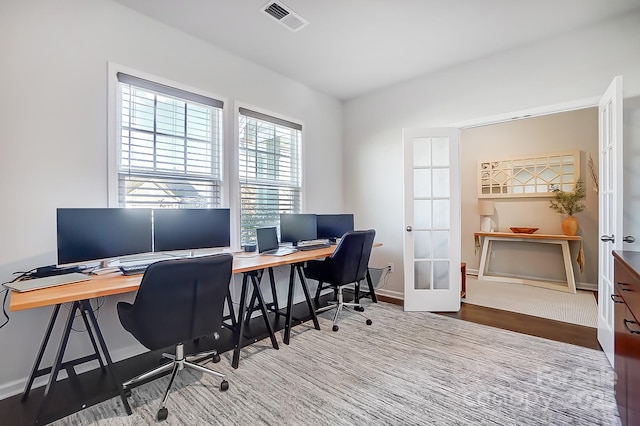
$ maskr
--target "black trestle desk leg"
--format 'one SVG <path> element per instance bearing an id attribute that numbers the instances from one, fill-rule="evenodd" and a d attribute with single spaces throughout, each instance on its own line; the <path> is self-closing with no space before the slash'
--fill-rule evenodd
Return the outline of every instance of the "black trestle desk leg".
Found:
<path id="1" fill-rule="evenodd" d="M 73 303 L 72 307 L 69 311 L 68 317 L 66 322 L 65 329 L 56 354 L 48 382 L 45 388 L 43 398 L 37 414 L 35 423 L 40 425 L 42 415 L 46 410 L 49 400 L 49 398 L 54 387 L 60 370 L 62 365 L 62 360 L 67 346 L 75 315 L 76 310 L 79 309 L 79 304 L 77 301 Z"/>
<path id="2" fill-rule="evenodd" d="M 232 326 L 234 330 L 237 325 L 236 317 L 235 312 L 233 305 L 230 288 L 229 288 L 227 292 L 226 300 L 229 311 L 229 316 L 231 320 L 232 324 Z"/>
<path id="3" fill-rule="evenodd" d="M 86 312 L 93 327 L 93 332 L 96 336 L 106 362 L 106 368 L 116 387 L 120 396 L 126 411 L 127 415 L 131 415 L 132 411 L 124 392 L 122 384 L 118 379 L 115 373 L 113 363 L 96 319 L 88 299 L 80 302 L 82 305 L 81 309 Z M 100 354 L 97 352 L 98 358 L 100 358 Z"/>
<path id="4" fill-rule="evenodd" d="M 369 270 L 367 270 L 366 275 L 366 277 L 369 289 L 370 295 L 372 302 L 373 303 L 377 303 L 377 297 L 375 293 L 374 288 Z"/>
<path id="5" fill-rule="evenodd" d="M 61 304 L 57 304 L 54 308 L 42 342 L 27 383 L 24 391 L 21 398 L 21 402 L 25 402 L 28 397 L 35 378 L 41 375 L 39 370 L 40 366 L 45 350 L 47 346 L 60 309 Z"/>
<path id="6" fill-rule="evenodd" d="M 247 274 L 243 274 L 243 281 L 241 293 L 240 302 L 237 319 L 237 325 L 235 328 L 236 333 L 235 340 L 235 346 L 233 354 L 232 363 L 232 367 L 237 370 L 239 363 L 240 351 L 242 347 L 242 343 L 245 323 L 244 319 L 246 308 L 246 299 L 248 283 L 248 278 Z"/>
<path id="7" fill-rule="evenodd" d="M 256 295 L 258 300 L 259 306 L 261 310 L 264 322 L 268 332 L 272 345 L 273 349 L 279 349 L 279 348 L 272 325 L 271 324 L 268 317 L 268 312 L 266 306 L 264 302 L 264 298 L 261 291 L 260 284 L 255 275 L 251 276 L 254 288 L 254 295 Z"/>
<path id="8" fill-rule="evenodd" d="M 316 330 L 320 330 L 320 327 L 316 313 L 312 303 L 310 294 L 302 269 L 302 264 L 295 264 L 296 268 L 298 271 L 299 278 L 304 292 L 308 308 L 313 320 L 314 326 Z"/>
<path id="9" fill-rule="evenodd" d="M 246 315 L 244 319 L 245 327 L 247 327 L 251 319 L 252 314 L 255 310 L 256 309 L 255 305 L 257 300 L 257 295 L 254 287 L 250 301 L 248 305 L 247 304 L 248 308 L 246 311 Z M 253 283 L 254 276 L 250 275 Z"/>
<path id="10" fill-rule="evenodd" d="M 268 270 L 270 282 L 271 289 L 272 293 L 273 309 L 276 314 L 279 315 L 279 307 L 277 298 L 277 294 L 273 268 L 269 266 Z"/>
<path id="11" fill-rule="evenodd" d="M 292 319 L 292 308 L 295 283 L 295 266 L 291 264 L 290 269 L 289 285 L 287 303 L 286 317 L 284 331 L 283 343 L 288 345 L 290 340 L 290 334 Z"/>
<path id="12" fill-rule="evenodd" d="M 90 326 L 89 322 L 87 318 L 87 315 L 84 309 L 81 309 L 81 312 L 86 329 L 91 341 L 92 345 L 97 356 L 97 359 L 100 365 L 101 370 L 104 374 L 105 370 L 105 366 L 103 362 L 102 357 L 99 356 L 100 353 L 97 346 L 94 335 L 95 334 L 90 331 Z"/>

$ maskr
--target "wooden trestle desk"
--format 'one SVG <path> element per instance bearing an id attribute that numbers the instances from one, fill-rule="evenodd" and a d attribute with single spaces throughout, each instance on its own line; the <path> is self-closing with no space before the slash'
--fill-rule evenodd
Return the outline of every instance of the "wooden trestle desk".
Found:
<path id="1" fill-rule="evenodd" d="M 21 293 L 11 290 L 9 307 L 11 311 L 17 311 L 54 305 L 54 309 L 22 397 L 23 402 L 27 399 L 35 378 L 49 374 L 49 378 L 35 423 L 40 423 L 60 370 L 72 368 L 77 365 L 97 360 L 102 371 L 109 374 L 121 398 L 127 414 L 132 414 L 120 381 L 113 370 L 113 363 L 90 303 L 91 299 L 101 297 L 136 292 L 139 286 L 143 275 L 124 276 L 117 272 L 109 274 L 95 276 L 86 281 Z M 267 305 L 279 316 L 285 316 L 285 321 L 283 342 L 289 345 L 296 272 L 303 289 L 309 313 L 316 329 L 320 327 L 302 269 L 305 262 L 330 256 L 334 252 L 336 246 L 298 252 L 285 256 L 250 255 L 246 253 L 238 253 L 234 255 L 233 274 L 244 274 L 237 317 L 229 296 L 228 300 L 229 316 L 234 334 L 234 350 L 232 364 L 234 368 L 238 367 L 241 348 L 254 342 L 244 339 L 244 329 L 253 309 L 260 308 L 273 348 L 279 349 L 272 326 L 267 317 Z M 76 359 L 63 362 L 64 356 L 76 314 L 81 314 L 94 350 L 93 354 Z M 48 344 L 61 307 L 62 303 L 72 303 L 52 367 L 41 368 L 40 364 Z M 285 314 L 280 310 L 275 295 L 275 285 L 272 268 L 290 265 L 287 307 Z M 270 305 L 265 303 L 260 287 L 260 281 L 266 269 L 269 273 L 274 299 Z M 249 280 L 254 288 L 249 311 L 247 313 L 246 305 Z M 370 277 L 367 276 L 372 301 L 376 301 Z M 86 406 L 93 404 L 100 401 L 89 401 Z M 258 307 L 253 306 L 258 301 Z"/>

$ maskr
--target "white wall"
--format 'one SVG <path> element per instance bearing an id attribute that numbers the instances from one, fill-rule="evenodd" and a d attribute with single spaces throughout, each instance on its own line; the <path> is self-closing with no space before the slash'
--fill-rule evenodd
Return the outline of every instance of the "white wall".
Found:
<path id="1" fill-rule="evenodd" d="M 403 261 L 403 174 L 401 133 L 403 127 L 440 126 L 462 121 L 601 96 L 614 76 L 624 74 L 625 94 L 640 94 L 640 57 L 637 52 L 640 41 L 640 13 L 635 13 L 584 30 L 489 57 L 419 78 L 345 103 L 345 192 L 346 208 L 356 214 L 361 226 L 377 228 L 377 240 L 385 245 L 374 251 L 372 261 L 373 265 L 385 265 L 388 261 L 400 266 Z M 403 281 L 402 268 L 396 266 L 387 286 L 388 294 L 402 297 Z"/>
<path id="2" fill-rule="evenodd" d="M 305 211 L 343 211 L 342 173 L 340 168 L 327 173 L 326 164 L 342 163 L 342 106 L 339 101 L 147 18 L 108 0 L 11 0 L 0 2 L 0 175 L 2 202 L 0 213 L 0 279 L 4 282 L 12 279 L 12 273 L 56 262 L 55 209 L 59 207 L 107 207 L 107 63 L 111 61 L 218 95 L 225 101 L 227 135 L 233 135 L 232 106 L 236 101 L 299 120 L 303 123 L 305 135 L 304 145 Z M 2 363 L 0 367 L 0 398 L 20 390 L 29 372 L 50 313 L 50 307 L 10 313 L 11 321 L 0 332 Z M 99 318 L 107 343 L 115 358 L 129 354 L 132 348 L 139 348 L 118 322 L 114 307 L 117 300 L 130 298 L 108 298 L 99 311 Z M 75 333 L 71 351 L 84 353 L 90 347 L 84 333 Z M 228 140 L 227 153 L 233 148 L 233 141 Z"/>

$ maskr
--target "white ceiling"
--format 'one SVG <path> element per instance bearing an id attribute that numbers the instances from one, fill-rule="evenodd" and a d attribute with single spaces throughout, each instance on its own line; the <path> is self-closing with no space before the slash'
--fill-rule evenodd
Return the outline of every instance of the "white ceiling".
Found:
<path id="1" fill-rule="evenodd" d="M 640 0 L 281 0 L 285 5 L 308 21 L 309 25 L 296 32 L 292 32 L 261 12 L 267 0 L 113 0 L 126 6 L 316 89 L 341 99 L 348 99 L 428 73 L 567 32 L 640 8 Z"/>

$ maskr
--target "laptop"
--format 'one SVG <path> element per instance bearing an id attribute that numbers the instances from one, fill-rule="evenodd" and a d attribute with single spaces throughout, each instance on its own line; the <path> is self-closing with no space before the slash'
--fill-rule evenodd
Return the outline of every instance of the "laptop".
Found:
<path id="1" fill-rule="evenodd" d="M 57 275 L 47 277 L 24 280 L 10 283 L 5 283 L 4 286 L 18 292 L 23 292 L 61 285 L 85 281 L 89 280 L 91 276 L 81 273 L 71 273 L 67 274 Z"/>
<path id="2" fill-rule="evenodd" d="M 295 248 L 289 247 L 279 247 L 276 227 L 266 227 L 264 228 L 256 228 L 256 232 L 258 248 L 260 254 L 276 256 L 282 256 L 291 254 L 297 251 Z"/>

